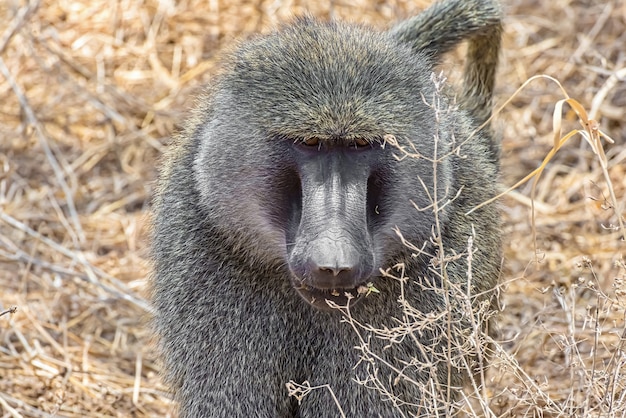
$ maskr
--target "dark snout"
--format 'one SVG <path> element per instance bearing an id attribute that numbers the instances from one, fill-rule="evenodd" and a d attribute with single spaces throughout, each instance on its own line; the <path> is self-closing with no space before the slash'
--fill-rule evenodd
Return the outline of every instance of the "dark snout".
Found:
<path id="1" fill-rule="evenodd" d="M 309 164 L 302 175 L 302 213 L 294 245 L 289 254 L 288 264 L 293 276 L 292 283 L 301 296 L 310 303 L 319 308 L 328 308 L 326 300 L 331 300 L 339 305 L 345 305 L 349 300 L 359 298 L 359 287 L 367 283 L 373 275 L 375 262 L 372 242 L 367 223 L 367 185 L 368 173 L 365 169 L 361 174 L 353 165 L 349 171 L 339 158 L 335 159 L 328 157 L 325 164 Z"/>

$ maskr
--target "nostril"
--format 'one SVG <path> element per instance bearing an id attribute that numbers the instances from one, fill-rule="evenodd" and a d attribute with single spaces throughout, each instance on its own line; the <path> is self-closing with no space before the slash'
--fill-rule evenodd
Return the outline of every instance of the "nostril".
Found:
<path id="1" fill-rule="evenodd" d="M 349 267 L 318 267 L 318 270 L 322 272 L 327 274 L 331 274 L 336 277 L 340 275 L 343 272 L 349 272 L 353 269 Z"/>
<path id="2" fill-rule="evenodd" d="M 355 272 L 359 269 L 355 266 L 341 266 L 331 267 L 327 265 L 312 265 L 310 271 L 311 285 L 320 289 L 332 289 L 351 288 L 355 286 L 356 276 Z"/>

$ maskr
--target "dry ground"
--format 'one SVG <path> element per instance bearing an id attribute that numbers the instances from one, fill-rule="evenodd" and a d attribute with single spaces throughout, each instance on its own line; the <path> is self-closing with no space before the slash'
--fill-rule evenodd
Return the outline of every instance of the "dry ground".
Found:
<path id="1" fill-rule="evenodd" d="M 336 17 L 381 27 L 421 11 L 428 0 L 263 1 L 133 0 L 0 1 L 0 312 L 15 305 L 17 312 L 0 317 L 0 417 L 164 416 L 171 414 L 172 404 L 159 379 L 159 367 L 148 332 L 146 222 L 159 156 L 199 87 L 216 75 L 218 54 L 235 42 L 305 11 L 324 18 Z M 569 141 L 547 167 L 535 193 L 536 242 L 532 235 L 529 184 L 501 199 L 506 221 L 503 311 L 499 320 L 502 344 L 488 376 L 492 416 L 622 416 L 626 414 L 626 376 L 623 372 L 626 301 L 625 244 L 615 226 L 619 223 L 599 161 L 580 136 Z M 615 140 L 615 145 L 604 142 L 613 189 L 623 212 L 626 192 L 626 4 L 621 0 L 508 0 L 505 39 L 497 95 L 501 104 L 528 78 L 539 73 L 551 75 L 600 122 L 600 128 Z M 540 80 L 533 82 L 498 115 L 496 125 L 503 133 L 503 184 L 511 185 L 538 166 L 551 147 L 553 108 L 563 97 L 555 84 Z M 564 114 L 566 131 L 579 127 L 576 116 L 566 107 Z M 445 68 L 458 74 L 460 61 L 451 56 Z"/>

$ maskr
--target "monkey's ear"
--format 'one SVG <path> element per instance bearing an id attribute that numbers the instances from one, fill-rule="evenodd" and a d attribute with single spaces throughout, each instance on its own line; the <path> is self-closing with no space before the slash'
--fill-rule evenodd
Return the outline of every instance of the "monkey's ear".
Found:
<path id="1" fill-rule="evenodd" d="M 460 42 L 477 37 L 484 37 L 488 39 L 500 39 L 502 12 L 499 2 L 495 0 L 449 0 L 447 1 L 439 1 L 418 15 L 396 25 L 389 30 L 389 34 L 400 41 L 409 45 L 416 53 L 420 52 L 432 57 L 434 61 L 438 61 L 442 55 L 456 47 Z"/>

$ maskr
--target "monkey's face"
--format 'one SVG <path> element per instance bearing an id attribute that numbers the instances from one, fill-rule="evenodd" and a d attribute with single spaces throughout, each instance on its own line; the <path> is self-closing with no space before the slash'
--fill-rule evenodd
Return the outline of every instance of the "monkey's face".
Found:
<path id="1" fill-rule="evenodd" d="M 433 213 L 415 210 L 415 206 L 427 208 L 432 194 L 433 165 L 425 160 L 396 161 L 397 150 L 383 142 L 387 134 L 401 141 L 410 140 L 415 153 L 433 159 L 435 132 L 433 109 L 423 103 L 433 92 L 429 60 L 400 45 L 394 39 L 355 27 L 338 27 L 304 20 L 289 30 L 248 43 L 235 54 L 226 73 L 218 85 L 204 123 L 196 134 L 200 137 L 200 148 L 195 167 L 197 182 L 208 217 L 234 240 L 230 247 L 245 251 L 249 264 L 284 266 L 293 287 L 302 298 L 317 308 L 329 309 L 327 300 L 343 306 L 362 300 L 371 283 L 376 281 L 380 268 L 389 266 L 404 249 L 394 230 L 397 226 L 405 236 L 421 244 L 429 239 Z M 443 161 L 439 166 L 438 187 L 445 189 L 450 183 L 450 167 Z M 446 132 L 436 132 L 443 151 Z"/>

